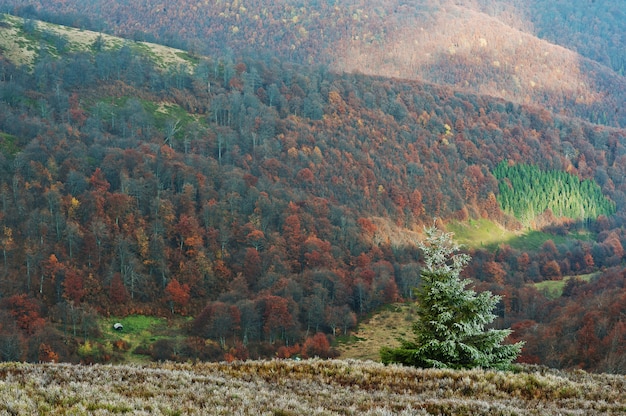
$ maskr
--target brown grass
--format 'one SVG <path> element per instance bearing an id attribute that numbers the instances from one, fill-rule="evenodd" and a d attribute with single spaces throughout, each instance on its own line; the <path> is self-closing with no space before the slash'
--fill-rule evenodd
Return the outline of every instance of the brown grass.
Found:
<path id="1" fill-rule="evenodd" d="M 626 378 L 622 376 L 594 375 L 581 372 L 563 372 L 528 366 L 517 373 L 482 371 L 425 370 L 350 360 L 332 361 L 311 360 L 302 362 L 274 360 L 227 363 L 176 364 L 170 363 L 141 366 L 80 366 L 65 364 L 33 364 L 11 363 L 0 364 L 0 414 L 69 414 L 74 415 L 143 414 L 166 415 L 188 414 L 239 415 L 366 415 L 471 414 L 526 415 L 557 414 L 578 415 L 615 414 L 626 412 Z"/>
<path id="2" fill-rule="evenodd" d="M 360 323 L 357 330 L 351 334 L 351 336 L 339 344 L 338 349 L 342 358 L 349 359 L 380 361 L 379 350 L 384 346 L 399 346 L 398 338 L 412 338 L 412 321 L 416 316 L 410 304 L 397 304 L 389 307 L 384 310 L 374 314 L 368 319 Z"/>

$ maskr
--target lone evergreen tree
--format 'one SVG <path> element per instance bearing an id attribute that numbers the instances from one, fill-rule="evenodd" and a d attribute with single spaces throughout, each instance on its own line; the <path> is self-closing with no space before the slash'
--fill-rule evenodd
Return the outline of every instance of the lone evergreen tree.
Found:
<path id="1" fill-rule="evenodd" d="M 380 352 L 383 363 L 398 363 L 420 367 L 453 368 L 470 368 L 475 367 L 505 369 L 516 359 L 524 343 L 502 344 L 503 340 L 510 334 L 511 330 L 484 329 L 496 318 L 492 311 L 501 298 L 487 291 L 479 294 L 468 288 L 469 280 L 460 278 L 460 273 L 471 257 L 465 254 L 455 254 L 460 248 L 452 239 L 452 233 L 445 233 L 434 227 L 426 228 L 426 241 L 418 244 L 424 255 L 425 266 L 421 273 L 422 281 L 417 291 L 419 317 L 413 326 L 416 340 L 412 341 L 402 339 L 400 348 L 383 347 Z"/>

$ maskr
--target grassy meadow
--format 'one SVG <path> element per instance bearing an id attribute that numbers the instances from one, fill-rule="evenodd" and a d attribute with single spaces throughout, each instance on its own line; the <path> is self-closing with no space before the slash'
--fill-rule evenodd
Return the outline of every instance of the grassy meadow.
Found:
<path id="1" fill-rule="evenodd" d="M 339 336 L 337 339 L 338 343 L 337 348 L 342 359 L 351 359 L 380 361 L 379 351 L 384 346 L 396 347 L 400 345 L 399 338 L 413 338 L 412 326 L 413 320 L 417 318 L 414 305 L 407 303 L 389 305 L 376 313 L 360 322 L 357 329 L 346 336 Z"/>
<path id="2" fill-rule="evenodd" d="M 549 299 L 556 299 L 563 295 L 563 290 L 567 282 L 571 279 L 579 279 L 586 282 L 590 282 L 594 277 L 598 276 L 599 273 L 591 273 L 587 274 L 574 276 L 566 276 L 561 280 L 551 280 L 539 282 L 534 284 L 535 288 L 542 293 Z"/>
<path id="3" fill-rule="evenodd" d="M 118 343 L 122 341 L 125 347 L 119 352 L 121 355 L 120 360 L 124 362 L 136 363 L 141 362 L 146 362 L 150 360 L 149 356 L 135 353 L 138 348 L 147 351 L 152 343 L 162 338 L 173 339 L 181 339 L 185 337 L 181 328 L 182 324 L 182 320 L 170 321 L 164 318 L 140 315 L 130 315 L 130 316 L 118 318 L 114 317 L 103 318 L 99 324 L 101 335 L 96 341 L 105 345 Z M 120 322 L 123 326 L 123 331 L 117 331 L 113 328 L 113 324 Z"/>
<path id="4" fill-rule="evenodd" d="M 98 39 L 104 49 L 119 49 L 124 46 L 129 47 L 133 52 L 147 57 L 160 68 L 164 70 L 181 65 L 188 68 L 194 67 L 197 63 L 197 58 L 182 50 L 151 43 L 128 40 L 102 33 L 85 30 L 39 21 L 33 21 L 6 14 L 0 14 L 0 47 L 4 56 L 16 65 L 22 65 L 33 66 L 44 47 L 52 56 L 57 56 L 67 51 L 94 53 L 93 46 Z"/>
<path id="5" fill-rule="evenodd" d="M 501 244 L 510 242 L 520 237 L 520 235 L 502 228 L 493 222 L 485 219 L 479 220 L 471 220 L 467 222 L 453 222 L 446 225 L 447 231 L 454 233 L 454 239 L 460 244 L 466 247 L 473 248 L 483 248 L 496 247 Z"/>
<path id="6" fill-rule="evenodd" d="M 556 244 L 563 244 L 573 240 L 580 240 L 587 241 L 592 240 L 591 234 L 587 231 L 576 231 L 563 236 L 536 230 L 528 230 L 517 232 L 506 230 L 495 223 L 486 219 L 470 220 L 466 222 L 453 222 L 445 226 L 447 230 L 454 233 L 454 239 L 465 247 L 477 249 L 479 248 L 493 250 L 497 249 L 502 244 L 507 244 L 513 248 L 525 251 L 530 251 L 539 250 L 544 243 L 551 239 Z"/>
<path id="7" fill-rule="evenodd" d="M 311 360 L 305 361 L 274 360 L 226 363 L 126 365 L 113 366 L 105 365 L 86 366 L 63 364 L 36 364 L 8 363 L 0 364 L 0 415 L 44 414 L 55 415 L 107 415 L 111 414 L 158 415 L 208 414 L 217 415 L 408 415 L 432 414 L 469 415 L 585 415 L 618 414 L 626 412 L 626 376 L 594 375 L 580 371 L 564 372 L 535 367 L 522 367 L 516 372 L 498 372 L 479 370 L 457 371 L 386 366 L 369 361 L 341 360 Z"/>

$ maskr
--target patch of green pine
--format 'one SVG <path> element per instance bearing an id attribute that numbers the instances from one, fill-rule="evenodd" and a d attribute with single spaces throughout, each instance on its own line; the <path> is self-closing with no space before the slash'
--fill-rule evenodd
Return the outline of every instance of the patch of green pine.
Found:
<path id="1" fill-rule="evenodd" d="M 601 215 L 609 216 L 615 213 L 615 203 L 604 196 L 599 185 L 591 180 L 581 180 L 576 176 L 563 171 L 555 170 L 543 171 L 534 165 L 522 164 L 510 165 L 503 160 L 494 170 L 493 174 L 499 182 L 499 193 L 497 198 L 503 211 L 517 218 L 524 224 L 528 224 L 536 217 L 549 209 L 556 217 L 564 217 L 576 220 L 585 220 L 594 219 Z"/>

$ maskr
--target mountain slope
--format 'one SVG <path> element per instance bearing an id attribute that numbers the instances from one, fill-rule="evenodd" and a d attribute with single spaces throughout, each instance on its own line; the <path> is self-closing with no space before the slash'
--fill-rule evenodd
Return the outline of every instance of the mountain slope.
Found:
<path id="1" fill-rule="evenodd" d="M 622 71 L 624 42 L 614 24 L 603 31 L 601 45 L 607 45 L 606 56 L 583 43 L 585 39 L 595 46 L 598 35 L 586 29 L 588 19 L 596 13 L 598 22 L 617 8 L 605 0 L 606 6 L 575 6 L 575 13 L 554 4 L 547 6 L 543 2 L 445 1 L 421 1 L 409 3 L 398 1 L 373 2 L 368 0 L 333 3 L 321 1 L 309 7 L 296 0 L 268 2 L 218 2 L 200 3 L 189 1 L 152 3 L 135 0 L 130 2 L 72 1 L 31 2 L 36 8 L 29 11 L 85 14 L 94 20 L 102 20 L 114 33 L 129 36 L 156 38 L 175 43 L 186 43 L 194 50 L 217 55 L 229 50 L 237 55 L 260 51 L 303 64 L 322 63 L 335 70 L 431 81 L 478 93 L 491 95 L 522 103 L 544 106 L 555 112 L 583 118 L 596 123 L 615 126 L 626 125 L 626 111 L 622 104 L 626 99 L 626 82 Z M 552 26 L 548 18 L 556 13 L 561 19 L 559 25 Z M 0 6 L 18 5 L 10 0 L 2 0 Z M 564 49 L 570 45 L 584 52 L 585 58 L 575 50 Z M 569 17 L 575 17 L 568 31 Z M 547 7 L 551 14 L 542 14 Z M 619 17 L 611 20 L 620 23 Z"/>
<path id="2" fill-rule="evenodd" d="M 191 64 L 162 67 L 152 54 L 130 46 L 117 48 L 63 48 L 71 43 L 66 35 L 53 37 L 29 20 L 19 23 L 14 44 L 29 43 L 31 37 L 60 48 L 42 48 L 31 66 L 16 66 L 7 59 L 0 60 L 0 294 L 0 351 L 4 360 L 112 361 L 116 349 L 129 348 L 124 342 L 110 343 L 99 334 L 98 316 L 114 314 L 192 315 L 184 336 L 160 339 L 139 348 L 138 354 L 187 360 L 285 356 L 315 350 L 332 357 L 331 336 L 350 332 L 359 318 L 392 301 L 410 298 L 419 278 L 419 254 L 414 243 L 425 223 L 485 219 L 522 234 L 518 220 L 504 214 L 497 203 L 498 183 L 492 171 L 500 162 L 533 164 L 543 170 L 562 170 L 597 183 L 618 208 L 615 216 L 582 222 L 545 211 L 539 215 L 550 233 L 539 232 L 539 244 L 489 240 L 497 250 L 475 249 L 467 272 L 478 288 L 505 295 L 498 325 L 516 326 L 528 341 L 523 361 L 607 371 L 624 372 L 623 277 L 619 270 L 624 259 L 626 190 L 626 132 L 552 114 L 546 110 L 421 82 L 332 72 L 269 59 L 193 56 Z M 557 308 L 525 283 L 596 271 L 605 270 L 587 286 L 570 279 Z M 603 330 L 596 333 L 587 324 L 600 318 Z M 563 337 L 578 340 L 564 346 Z M 598 305 L 611 305 L 609 315 Z"/>
<path id="3" fill-rule="evenodd" d="M 626 16 L 623 9 L 623 5 L 620 1 L 603 0 L 576 2 L 560 0 L 553 1 L 541 0 L 531 1 L 512 1 L 520 10 L 524 10 L 529 22 L 533 25 L 535 33 L 542 38 L 576 51 L 582 55 L 612 69 L 623 76 L 626 72 L 626 50 L 623 46 L 626 42 Z"/>
<path id="4" fill-rule="evenodd" d="M 537 38 L 532 34 L 512 27 L 498 18 L 464 6 L 447 5 L 429 15 L 427 19 L 417 16 L 411 19 L 411 10 L 406 6 L 390 17 L 391 24 L 386 27 L 386 41 L 378 44 L 351 40 L 342 42 L 335 64 L 338 69 L 349 71 L 359 70 L 365 73 L 410 79 L 415 78 L 452 86 L 458 89 L 504 98 L 511 101 L 544 106 L 554 112 L 580 117 L 602 124 L 622 124 L 626 120 L 621 103 L 626 100 L 626 79 L 604 66 L 562 47 Z"/>
<path id="5" fill-rule="evenodd" d="M 33 67 L 36 61 L 40 60 L 42 55 L 49 54 L 57 57 L 63 54 L 84 52 L 93 53 L 103 50 L 120 49 L 125 46 L 138 54 L 144 56 L 161 69 L 166 69 L 180 65 L 186 65 L 192 67 L 194 61 L 187 52 L 153 43 L 132 41 L 98 32 L 47 23 L 42 21 L 29 21 L 25 23 L 23 19 L 9 15 L 3 15 L 0 30 L 0 48 L 3 56 L 17 66 L 22 65 Z"/>

